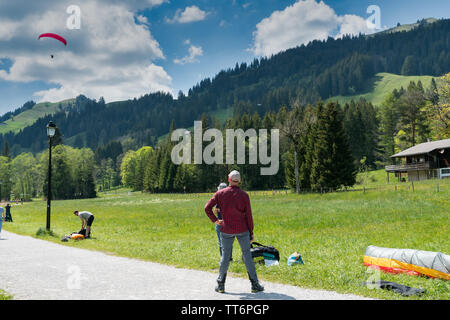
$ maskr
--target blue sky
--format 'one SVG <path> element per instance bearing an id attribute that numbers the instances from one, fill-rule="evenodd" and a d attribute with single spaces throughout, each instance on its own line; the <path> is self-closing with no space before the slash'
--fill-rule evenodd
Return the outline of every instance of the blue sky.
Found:
<path id="1" fill-rule="evenodd" d="M 399 23 L 404 24 L 428 17 L 447 18 L 450 11 L 450 1 L 444 0 L 326 0 L 322 2 L 311 0 L 133 0 L 129 1 L 109 0 L 64 0 L 60 1 L 42 0 L 36 5 L 24 0 L 0 0 L 0 98 L 0 114 L 13 110 L 28 100 L 43 101 L 57 101 L 83 94 L 96 99 L 103 96 L 107 102 L 136 97 L 149 92 L 160 90 L 172 92 L 176 96 L 179 90 L 186 91 L 205 77 L 212 77 L 221 70 L 233 67 L 236 63 L 249 62 L 258 57 L 267 56 L 314 39 L 330 36 L 338 37 L 345 33 L 370 33 L 378 31 L 375 26 L 369 29 L 366 20 L 373 14 L 366 11 L 371 4 L 380 7 L 380 28 L 390 28 Z M 66 12 L 69 5 L 76 5 L 81 9 L 80 29 L 68 29 L 66 20 L 72 15 Z M 37 35 L 45 32 L 55 32 L 65 37 L 69 43 L 67 47 L 47 39 L 37 41 Z"/>

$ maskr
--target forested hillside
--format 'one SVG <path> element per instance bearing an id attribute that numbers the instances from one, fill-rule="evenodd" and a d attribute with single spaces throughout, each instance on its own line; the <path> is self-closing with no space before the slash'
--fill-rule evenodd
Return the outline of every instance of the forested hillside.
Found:
<path id="1" fill-rule="evenodd" d="M 47 115 L 51 115 L 65 110 L 69 103 L 73 102 L 74 99 L 67 99 L 69 100 L 61 101 L 56 103 L 44 102 L 36 104 L 34 101 L 29 101 L 24 104 L 20 107 L 12 111 L 6 113 L 0 117 L 0 134 L 4 134 L 12 131 L 16 133 L 28 126 L 33 125 L 36 121 L 38 119 Z"/>
<path id="2" fill-rule="evenodd" d="M 158 92 L 125 101 L 120 101 L 106 104 L 102 97 L 97 102 L 82 95 L 66 102 L 61 111 L 41 117 L 18 132 L 9 132 L 0 136 L 4 164 L 9 166 L 9 159 L 25 152 L 40 153 L 48 147 L 45 127 L 51 119 L 59 128 L 58 142 L 80 149 L 86 147 L 95 152 L 85 168 L 92 168 L 97 186 L 107 189 L 122 183 L 135 189 L 156 192 L 182 191 L 192 183 L 190 191 L 210 190 L 231 166 L 177 166 L 170 163 L 171 142 L 160 138 L 175 128 L 191 128 L 195 120 L 202 120 L 205 125 L 223 130 L 227 128 L 278 128 L 282 133 L 280 172 L 269 179 L 254 176 L 245 183 L 248 188 L 292 187 L 318 190 L 322 188 L 335 189 L 354 185 L 356 171 L 383 166 L 394 152 L 430 139 L 441 139 L 450 137 L 450 112 L 448 108 L 450 76 L 450 20 L 441 20 L 433 23 L 422 23 L 408 31 L 317 41 L 278 54 L 269 58 L 256 59 L 249 65 L 242 63 L 230 69 L 221 71 L 212 79 L 206 78 L 190 89 L 187 94 L 180 92 L 176 98 L 169 94 Z M 84 188 L 76 180 L 78 174 L 73 174 L 74 185 L 62 197 L 77 197 L 81 194 L 90 194 L 91 182 Z M 75 172 L 66 155 L 73 151 L 61 148 L 61 170 Z M 17 117 L 32 110 L 33 103 L 29 102 L 15 112 Z M 380 90 L 373 81 L 381 76 L 388 86 Z M 259 168 L 245 165 L 236 167 L 246 173 L 254 172 Z M 214 116 L 228 114 L 233 109 L 233 118 L 219 121 Z M 376 93 L 378 107 L 365 98 L 372 97 Z M 325 168 L 331 162 L 335 167 Z M 9 121 L 6 114 L 1 120 Z"/>
<path id="3" fill-rule="evenodd" d="M 192 125 L 194 119 L 200 119 L 201 115 L 219 109 L 234 108 L 235 114 L 252 113 L 257 112 L 262 116 L 268 111 L 276 111 L 283 105 L 290 106 L 294 104 L 313 104 L 320 99 L 325 100 L 330 97 L 363 94 L 368 82 L 378 73 L 385 72 L 402 75 L 419 75 L 440 76 L 450 71 L 450 20 L 443 20 L 430 24 L 423 24 L 408 32 L 383 33 L 370 37 L 345 37 L 341 39 L 330 38 L 325 41 L 314 41 L 306 45 L 285 51 L 269 58 L 256 59 L 249 65 L 243 63 L 230 69 L 221 71 L 212 79 L 206 78 L 190 89 L 186 96 L 182 91 L 175 100 L 171 95 L 160 93 L 150 94 L 131 100 L 107 104 L 102 100 L 95 102 L 80 95 L 65 112 L 42 118 L 33 125 L 16 135 L 10 133 L 0 136 L 0 144 L 7 140 L 13 153 L 27 150 L 35 152 L 42 150 L 45 145 L 45 138 L 42 129 L 51 117 L 61 129 L 65 139 L 79 135 L 78 139 L 73 139 L 73 146 L 86 146 L 94 148 L 111 140 L 128 135 L 132 136 L 137 140 L 137 144 L 152 144 L 156 138 L 168 132 L 172 120 L 180 127 Z"/>

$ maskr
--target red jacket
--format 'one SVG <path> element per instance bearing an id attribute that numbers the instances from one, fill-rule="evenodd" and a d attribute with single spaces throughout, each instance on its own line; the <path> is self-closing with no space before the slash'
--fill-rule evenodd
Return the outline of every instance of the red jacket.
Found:
<path id="1" fill-rule="evenodd" d="M 215 223 L 218 219 L 213 213 L 212 209 L 216 204 L 220 208 L 223 224 L 221 228 L 221 231 L 228 234 L 236 234 L 248 231 L 253 239 L 253 221 L 249 195 L 238 187 L 230 186 L 216 192 L 212 198 L 207 203 L 204 209 L 211 221 Z"/>

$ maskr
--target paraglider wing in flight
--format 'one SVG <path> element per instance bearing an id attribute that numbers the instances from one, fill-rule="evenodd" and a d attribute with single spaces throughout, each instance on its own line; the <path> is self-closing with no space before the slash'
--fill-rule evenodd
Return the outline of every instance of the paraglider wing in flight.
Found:
<path id="1" fill-rule="evenodd" d="M 45 34 L 41 34 L 38 38 L 38 40 L 44 37 L 48 37 L 53 38 L 60 41 L 65 45 L 67 45 L 67 42 L 64 38 L 59 35 L 52 33 L 43 33 Z"/>

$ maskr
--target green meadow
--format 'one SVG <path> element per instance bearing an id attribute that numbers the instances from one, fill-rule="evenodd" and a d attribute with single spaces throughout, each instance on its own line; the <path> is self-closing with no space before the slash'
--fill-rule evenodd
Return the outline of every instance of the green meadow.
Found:
<path id="1" fill-rule="evenodd" d="M 280 251 L 280 265 L 269 267 L 257 264 L 258 275 L 262 281 L 270 281 L 308 288 L 323 289 L 382 299 L 449 299 L 450 286 L 448 281 L 423 277 L 380 273 L 379 278 L 426 290 L 426 295 L 406 298 L 390 291 L 367 288 L 361 284 L 372 279 L 377 275 L 363 265 L 364 250 L 370 245 L 393 248 L 407 248 L 450 253 L 449 231 L 450 179 L 416 182 L 413 191 L 409 183 L 385 185 L 381 188 L 358 191 L 298 195 L 283 191 L 250 192 L 255 228 L 255 241 L 274 246 Z M 40 199 L 12 207 L 13 223 L 3 224 L 6 230 L 47 240 L 63 245 L 102 251 L 110 254 L 157 262 L 174 266 L 214 272 L 218 271 L 219 254 L 214 226 L 207 217 L 203 209 L 211 194 L 150 194 L 136 193 L 122 189 L 105 194 L 101 193 L 97 199 L 52 201 L 52 217 L 51 222 L 53 235 L 36 235 L 39 228 L 45 227 L 46 217 L 46 203 Z M 72 214 L 75 209 L 92 211 L 95 215 L 93 230 L 93 239 L 79 241 L 61 242 L 60 237 L 80 229 L 80 219 Z M 234 260 L 230 265 L 230 273 L 235 276 L 247 277 L 237 241 L 233 253 Z M 305 265 L 287 266 L 287 257 L 297 250 L 302 255 Z M 211 282 L 211 291 L 215 284 Z"/>
<path id="2" fill-rule="evenodd" d="M 370 80 L 364 94 L 344 96 L 337 96 L 329 98 L 328 101 L 337 101 L 341 104 L 349 103 L 352 100 L 358 100 L 363 98 L 370 102 L 375 106 L 380 106 L 388 95 L 392 93 L 394 89 L 399 90 L 402 86 L 405 90 L 411 81 L 416 82 L 421 81 L 424 87 L 425 88 L 429 88 L 431 81 L 434 78 L 430 76 L 404 76 L 387 73 L 377 73 L 374 78 Z"/>
<path id="3" fill-rule="evenodd" d="M 13 297 L 7 293 L 2 290 L 0 290 L 0 300 L 11 300 Z"/>
<path id="4" fill-rule="evenodd" d="M 32 108 L 21 113 L 5 121 L 5 125 L 0 126 L 0 134 L 4 134 L 8 132 L 12 131 L 16 133 L 28 126 L 32 125 L 35 122 L 40 118 L 46 115 L 53 114 L 61 110 L 64 110 L 68 105 L 74 101 L 74 99 L 67 99 L 69 100 L 64 100 L 57 103 L 44 102 L 36 104 Z"/>

